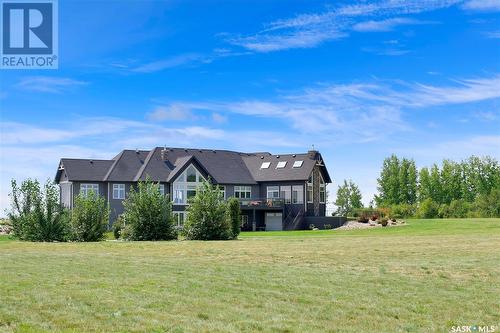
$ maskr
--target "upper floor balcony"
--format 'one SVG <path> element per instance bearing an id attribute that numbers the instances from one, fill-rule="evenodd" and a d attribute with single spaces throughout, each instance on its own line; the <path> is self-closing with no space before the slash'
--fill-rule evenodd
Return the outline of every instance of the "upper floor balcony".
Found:
<path id="1" fill-rule="evenodd" d="M 239 199 L 240 203 L 242 209 L 283 209 L 284 205 L 284 199 L 280 198 L 253 198 L 249 199 Z"/>

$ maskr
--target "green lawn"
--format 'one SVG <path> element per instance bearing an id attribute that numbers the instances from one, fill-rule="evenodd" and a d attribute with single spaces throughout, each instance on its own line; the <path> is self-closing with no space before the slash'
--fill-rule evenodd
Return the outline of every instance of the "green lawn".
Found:
<path id="1" fill-rule="evenodd" d="M 177 242 L 121 242 L 111 241 L 83 244 L 69 243 L 47 244 L 19 242 L 0 236 L 0 331 L 82 331 L 105 332 L 145 331 L 202 332 L 269 331 L 286 332 L 449 332 L 453 325 L 496 325 L 497 332 L 500 328 L 500 219 L 470 219 L 466 220 L 409 220 L 407 226 L 347 231 L 312 231 L 243 233 L 238 241 L 212 242 L 181 241 Z"/>

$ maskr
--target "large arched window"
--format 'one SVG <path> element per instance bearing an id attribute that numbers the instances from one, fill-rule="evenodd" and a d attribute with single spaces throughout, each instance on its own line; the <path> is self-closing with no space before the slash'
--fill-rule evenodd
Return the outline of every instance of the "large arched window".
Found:
<path id="1" fill-rule="evenodd" d="M 173 200 L 174 204 L 178 204 L 183 205 L 187 204 L 189 199 L 195 196 L 197 188 L 199 187 L 204 180 L 204 178 L 198 170 L 191 164 L 186 169 L 173 183 Z"/>

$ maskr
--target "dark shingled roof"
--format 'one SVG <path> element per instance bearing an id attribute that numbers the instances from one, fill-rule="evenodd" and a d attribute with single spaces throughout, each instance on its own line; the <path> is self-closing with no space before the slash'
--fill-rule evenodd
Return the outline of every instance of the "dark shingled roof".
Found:
<path id="1" fill-rule="evenodd" d="M 107 181 L 132 181 L 140 168 L 142 167 L 148 155 L 149 151 L 133 150 L 124 150 L 116 159 L 104 180 Z"/>
<path id="2" fill-rule="evenodd" d="M 307 180 L 309 177 L 317 161 L 310 158 L 307 153 L 305 154 L 281 155 L 272 155 L 268 153 L 262 154 L 247 156 L 243 158 L 254 179 L 258 182 L 265 181 Z M 293 168 L 294 161 L 303 161 L 302 166 L 298 168 Z M 278 162 L 287 162 L 284 168 L 277 169 Z M 269 168 L 260 168 L 264 162 L 270 162 Z"/>
<path id="3" fill-rule="evenodd" d="M 113 160 L 103 160 L 81 159 L 74 159 L 62 158 L 60 164 L 65 170 L 69 181 L 102 181 L 113 163 Z M 56 182 L 61 174 L 59 170 L 56 176 Z"/>
<path id="4" fill-rule="evenodd" d="M 316 164 L 321 165 L 325 182 L 331 182 L 328 172 L 322 163 L 321 156 L 318 152 L 300 154 L 272 155 L 266 152 L 260 153 L 244 153 L 222 150 L 167 148 L 158 147 L 150 151 L 125 150 L 109 161 L 94 161 L 91 166 L 89 160 L 67 159 L 62 159 L 69 180 L 102 181 L 133 181 L 144 180 L 148 175 L 153 181 L 172 182 L 178 174 L 189 163 L 196 162 L 216 183 L 225 184 L 256 184 L 257 182 L 270 181 L 307 180 Z M 276 169 L 278 161 L 287 161 L 285 168 Z M 303 161 L 302 167 L 293 168 L 294 161 Z M 270 167 L 266 169 L 261 168 L 262 162 L 270 162 Z M 63 161 L 73 161 L 69 165 Z M 56 181 L 60 178 L 58 173 Z"/>

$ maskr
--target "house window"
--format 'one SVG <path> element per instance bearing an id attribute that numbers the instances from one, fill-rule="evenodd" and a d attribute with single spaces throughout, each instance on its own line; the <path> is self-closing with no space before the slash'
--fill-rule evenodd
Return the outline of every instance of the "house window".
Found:
<path id="1" fill-rule="evenodd" d="M 320 175 L 320 203 L 325 203 L 326 201 L 326 185 L 322 177 Z"/>
<path id="2" fill-rule="evenodd" d="M 303 195 L 303 186 L 301 185 L 295 185 L 293 186 L 292 187 L 292 203 L 295 204 L 303 204 L 304 200 Z"/>
<path id="3" fill-rule="evenodd" d="M 267 198 L 270 199 L 279 198 L 280 196 L 279 186 L 268 186 L 267 189 Z"/>
<path id="4" fill-rule="evenodd" d="M 285 168 L 285 167 L 287 163 L 287 161 L 282 161 L 278 162 L 278 163 L 276 167 L 276 169 Z"/>
<path id="5" fill-rule="evenodd" d="M 307 202 L 311 203 L 312 201 L 313 203 L 313 176 L 312 173 L 308 180 L 307 185 Z"/>
<path id="6" fill-rule="evenodd" d="M 174 222 L 175 224 L 180 227 L 181 225 L 182 227 L 185 221 L 186 215 L 187 217 L 187 212 L 183 211 L 175 211 L 173 212 Z"/>
<path id="7" fill-rule="evenodd" d="M 295 161 L 293 165 L 293 168 L 298 168 L 302 167 L 303 163 L 303 161 L 301 160 L 297 161 Z"/>
<path id="8" fill-rule="evenodd" d="M 173 202 L 176 204 L 184 204 L 186 199 L 186 189 L 184 184 L 174 184 L 173 187 L 173 194 L 174 194 L 173 198 Z"/>
<path id="9" fill-rule="evenodd" d="M 261 169 L 268 169 L 270 166 L 271 162 L 263 162 L 261 165 Z"/>
<path id="10" fill-rule="evenodd" d="M 113 199 L 125 199 L 125 184 L 113 184 Z"/>
<path id="11" fill-rule="evenodd" d="M 241 226 L 242 228 L 246 226 L 248 223 L 248 215 L 241 215 Z"/>
<path id="12" fill-rule="evenodd" d="M 285 200 L 283 201 L 287 204 L 290 204 L 292 199 L 291 196 L 291 186 L 281 186 L 280 188 L 281 198 Z"/>
<path id="13" fill-rule="evenodd" d="M 222 199 L 225 200 L 226 198 L 226 190 L 225 186 L 223 186 L 219 185 L 218 188 Z"/>
<path id="14" fill-rule="evenodd" d="M 165 186 L 164 184 L 160 184 L 159 186 L 159 190 L 161 195 L 165 195 Z"/>
<path id="15" fill-rule="evenodd" d="M 85 197 L 92 191 L 93 192 L 97 194 L 99 194 L 99 185 L 97 184 L 88 184 L 82 183 L 84 184 L 80 184 L 80 194 Z"/>
<path id="16" fill-rule="evenodd" d="M 186 181 L 189 182 L 197 182 L 197 172 L 196 168 L 192 165 L 191 165 L 187 168 L 186 173 Z"/>
<path id="17" fill-rule="evenodd" d="M 251 197 L 251 186 L 235 186 L 234 189 L 234 196 L 235 198 L 244 199 L 250 199 Z"/>
<path id="18" fill-rule="evenodd" d="M 191 164 L 174 182 L 172 186 L 173 202 L 175 204 L 179 204 L 183 205 L 188 204 L 188 200 L 196 195 L 197 188 L 199 187 L 204 180 L 204 178 L 198 170 Z"/>

